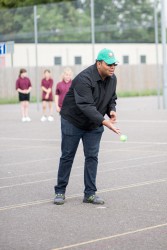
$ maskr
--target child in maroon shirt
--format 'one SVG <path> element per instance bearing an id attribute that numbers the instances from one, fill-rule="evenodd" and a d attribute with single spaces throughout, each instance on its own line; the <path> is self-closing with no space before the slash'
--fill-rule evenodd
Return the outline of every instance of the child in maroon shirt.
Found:
<path id="1" fill-rule="evenodd" d="M 30 98 L 30 93 L 32 86 L 30 80 L 27 76 L 27 72 L 26 69 L 20 69 L 19 77 L 18 78 L 16 82 L 16 89 L 18 92 L 19 96 L 19 100 L 21 104 L 22 122 L 29 121 L 27 122 L 31 121 L 30 117 L 28 115 L 29 102 Z"/>
<path id="2" fill-rule="evenodd" d="M 70 87 L 72 82 L 72 70 L 69 68 L 65 68 L 62 75 L 62 81 L 58 83 L 57 82 L 55 97 L 56 108 L 57 112 L 60 112 L 63 102 L 64 98 Z"/>
<path id="3" fill-rule="evenodd" d="M 51 77 L 50 69 L 49 71 L 48 69 L 44 71 L 44 78 L 43 78 L 41 83 L 42 91 L 42 103 L 43 115 L 41 119 L 41 121 L 46 121 L 48 118 L 48 121 L 54 121 L 53 114 L 52 116 L 53 110 L 52 106 L 53 98 L 52 91 L 53 83 L 53 79 Z M 48 103 L 49 111 L 49 115 L 47 119 L 46 112 L 47 105 Z"/>

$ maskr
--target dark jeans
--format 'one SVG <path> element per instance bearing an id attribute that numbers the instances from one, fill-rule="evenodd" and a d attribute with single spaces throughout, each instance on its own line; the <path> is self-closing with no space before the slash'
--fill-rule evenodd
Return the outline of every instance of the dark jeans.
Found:
<path id="1" fill-rule="evenodd" d="M 85 160 L 84 171 L 84 180 L 85 188 L 84 192 L 86 197 L 88 197 L 93 194 L 97 191 L 96 186 L 96 180 L 98 160 L 98 155 L 101 137 L 104 130 L 103 126 L 99 127 L 96 129 L 89 131 L 83 130 L 76 127 L 66 120 L 62 118 L 61 119 L 62 142 L 61 146 L 62 154 L 60 159 L 57 184 L 55 187 L 55 192 L 64 194 L 66 190 L 68 183 L 73 162 L 78 146 L 80 139 L 82 139 L 84 151 Z"/>

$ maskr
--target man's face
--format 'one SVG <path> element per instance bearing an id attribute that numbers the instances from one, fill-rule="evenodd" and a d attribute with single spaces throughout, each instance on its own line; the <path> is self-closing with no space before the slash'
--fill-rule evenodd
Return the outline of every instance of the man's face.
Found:
<path id="1" fill-rule="evenodd" d="M 97 62 L 97 67 L 98 71 L 102 78 L 106 78 L 108 76 L 112 76 L 114 74 L 115 68 L 116 65 L 114 64 L 107 64 L 103 61 L 98 62 L 100 61 Z"/>

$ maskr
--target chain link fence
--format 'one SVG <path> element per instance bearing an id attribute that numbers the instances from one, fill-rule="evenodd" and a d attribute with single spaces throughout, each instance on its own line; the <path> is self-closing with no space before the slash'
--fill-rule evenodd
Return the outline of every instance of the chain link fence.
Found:
<path id="1" fill-rule="evenodd" d="M 127 43 L 144 42 L 142 43 L 154 42 L 154 10 L 153 1 L 149 0 L 138 1 L 128 0 L 124 1 L 112 0 L 96 0 L 94 3 L 94 7 L 93 11 L 94 15 L 94 23 L 95 43 L 112 43 L 116 42 Z M 76 42 L 81 43 L 85 42 L 87 43 L 91 42 L 92 33 L 91 26 L 91 8 L 93 7 L 91 4 L 91 0 L 77 0 L 75 1 L 63 2 L 51 4 L 39 5 L 37 7 L 38 37 L 38 43 L 69 43 Z M 13 40 L 17 43 L 30 43 L 34 42 L 34 6 L 25 7 L 14 9 L 0 10 L 0 42 Z"/>
<path id="2" fill-rule="evenodd" d="M 90 0 L 74 0 L 76 1 L 63 2 L 41 5 L 37 5 L 37 13 L 34 17 L 34 6 L 25 7 L 14 9 L 6 9 L 0 10 L 0 42 L 13 41 L 16 43 L 34 43 L 35 39 L 34 34 L 35 21 L 37 22 L 38 30 L 38 43 L 92 43 L 92 32 L 94 32 L 94 43 L 153 43 L 155 39 L 154 28 L 154 1 L 148 0 L 139 1 L 129 0 L 98 0 L 94 1 Z M 117 72 L 118 79 L 118 91 L 134 91 L 138 92 L 148 90 L 152 90 L 156 91 L 157 85 L 157 81 L 161 81 L 161 79 L 157 80 L 156 69 L 156 65 L 138 65 L 134 66 L 126 65 L 120 65 Z M 0 97 L 9 99 L 16 96 L 15 83 L 19 70 L 18 68 L 2 68 L 0 71 Z M 29 67 L 28 72 L 34 86 L 38 86 L 39 86 L 43 70 L 43 67 Z M 53 73 L 53 77 L 56 83 L 63 67 L 55 66 L 50 69 Z M 83 69 L 83 67 L 78 68 L 73 66 L 74 75 Z M 94 29 L 92 29 L 92 12 L 94 15 Z M 33 87 L 33 95 L 37 96 L 36 87 Z M 160 27 L 160 18 L 158 18 L 158 24 Z M 38 74 L 38 83 L 36 80 L 36 74 Z M 92 2 L 94 2 L 94 9 L 92 3 Z"/>

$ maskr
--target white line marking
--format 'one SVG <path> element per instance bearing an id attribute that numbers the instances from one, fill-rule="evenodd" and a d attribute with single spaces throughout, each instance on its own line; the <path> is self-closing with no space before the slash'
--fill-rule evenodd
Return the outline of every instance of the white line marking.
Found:
<path id="1" fill-rule="evenodd" d="M 49 178 L 51 179 L 46 179 L 42 180 L 29 182 L 21 183 L 16 184 L 12 185 L 1 186 L 0 189 L 11 188 L 19 186 L 23 186 L 27 185 L 40 183 L 45 182 L 51 181 L 56 179 L 54 178 Z"/>
<path id="2" fill-rule="evenodd" d="M 124 167 L 120 167 L 116 168 L 106 169 L 102 171 L 99 170 L 98 172 L 107 172 L 121 170 L 127 169 L 134 168 L 134 169 L 140 167 L 138 168 L 145 166 L 146 165 L 147 166 L 156 164 L 165 163 L 167 162 L 167 160 L 163 161 L 159 161 L 148 163 L 141 164 L 130 166 Z"/>
<path id="3" fill-rule="evenodd" d="M 139 168 L 146 165 L 146 166 L 151 165 L 163 163 L 167 162 L 167 160 L 163 161 L 159 161 L 148 163 L 141 164 L 130 166 L 125 167 L 111 168 L 103 170 L 99 170 L 98 173 L 100 172 L 101 173 L 110 172 L 120 170 L 134 168 L 138 168 L 139 166 Z M 56 169 L 53 171 L 39 172 L 31 174 L 27 174 L 15 176 L 9 176 L 0 178 L 0 180 L 4 180 L 8 179 L 19 178 L 24 177 L 37 175 L 44 174 L 55 173 Z M 78 175 L 73 175 L 70 177 L 80 176 L 84 175 L 82 174 L 76 174 Z M 98 165 L 101 166 L 106 165 L 106 163 L 105 163 L 101 164 Z M 77 167 L 75 168 L 74 166 L 74 169 L 82 168 L 81 167 Z M 0 187 L 0 189 L 3 188 L 4 188 L 4 186 Z M 20 184 L 15 184 L 16 186 Z M 10 187 L 11 186 L 6 186 L 6 187 Z M 107 165 L 110 164 L 109 162 Z M 51 180 L 53 179 L 48 179 Z M 42 179 L 41 181 L 43 181 Z M 35 183 L 34 181 L 33 183 Z"/>
<path id="4" fill-rule="evenodd" d="M 31 206 L 42 204 L 49 203 L 54 200 L 50 199 L 46 199 L 44 200 L 39 200 L 26 203 L 17 204 L 1 207 L 0 206 L 0 211 L 10 210 L 13 209 L 26 207 Z"/>
<path id="5" fill-rule="evenodd" d="M 147 231 L 152 230 L 158 229 L 159 228 L 166 227 L 167 225 L 167 223 L 163 223 L 165 224 L 161 224 L 153 226 L 143 228 L 132 231 L 130 231 L 118 234 L 113 235 L 106 237 L 99 238 L 92 240 L 87 241 L 79 243 L 77 243 L 75 244 L 62 247 L 53 249 L 54 250 L 60 250 L 72 248 L 81 246 L 90 244 L 95 243 L 100 241 L 109 240 L 115 238 L 126 236 L 133 234 Z"/>
<path id="6" fill-rule="evenodd" d="M 100 190 L 97 192 L 98 194 L 102 193 L 118 191 L 123 190 L 129 189 L 137 187 L 140 187 L 148 185 L 156 184 L 160 183 L 167 182 L 167 178 L 165 179 L 160 179 L 144 182 L 132 184 L 124 186 L 121 186 L 113 188 L 104 189 Z M 0 211 L 3 211 L 12 209 L 26 207 L 41 204 L 49 203 L 54 200 L 50 199 L 47 199 L 45 200 L 39 200 L 31 202 L 25 203 L 17 204 L 1 207 L 0 206 Z M 83 194 L 73 194 L 75 195 L 67 196 L 66 198 L 67 200 L 70 199 L 83 196 Z"/>
<path id="7" fill-rule="evenodd" d="M 23 162 L 7 163 L 1 164 L 0 166 L 8 166 L 19 165 L 23 165 L 27 164 L 34 163 L 42 161 L 57 160 L 57 158 L 55 157 L 53 158 L 41 159 Z M 106 164 L 110 163 L 114 163 L 127 161 L 140 160 L 140 159 L 143 160 L 141 159 L 153 158 L 157 157 L 166 156 L 166 153 L 162 153 L 164 154 L 153 155 L 151 154 L 150 156 L 138 157 L 129 159 L 125 159 L 116 161 L 107 162 Z M 120 151 L 121 150 L 116 150 L 112 152 Z M 76 168 L 78 168 L 82 167 L 80 166 L 78 167 Z M 57 156 L 58 158 L 61 156 Z M 132 150 L 129 151 L 132 152 Z"/>
<path id="8" fill-rule="evenodd" d="M 57 158 L 55 157 L 51 158 L 46 158 L 40 159 L 29 161 L 18 162 L 12 163 L 5 163 L 0 165 L 4 166 L 8 166 L 19 165 L 23 165 L 24 166 L 26 164 L 34 163 L 44 161 L 57 160 Z M 57 157 L 59 157 L 58 155 Z"/>
<path id="9" fill-rule="evenodd" d="M 100 207 L 96 207 L 96 209 L 106 209 L 106 207 L 102 206 L 98 206 Z"/>
<path id="10" fill-rule="evenodd" d="M 102 164 L 98 164 L 100 165 L 98 166 L 103 165 L 114 163 L 124 162 L 136 160 L 140 160 L 152 158 L 161 157 L 166 156 L 166 153 L 158 155 L 153 155 L 141 157 L 137 157 L 129 159 L 126 159 L 114 161 L 108 162 Z"/>
<path id="11" fill-rule="evenodd" d="M 36 181 L 26 182 L 14 184 L 12 185 L 0 186 L 0 189 L 11 188 L 19 186 L 23 186 L 32 184 L 36 184 L 44 182 L 52 181 L 56 179 L 54 178 L 48 178 L 50 179 L 45 179 Z M 103 173 L 115 171 L 128 168 L 129 167 L 123 167 L 125 168 L 120 168 L 110 169 L 98 171 L 99 173 Z M 83 173 L 79 174 L 75 174 L 71 176 L 72 178 L 80 176 L 83 176 Z"/>
<path id="12" fill-rule="evenodd" d="M 120 122 L 132 123 L 130 122 L 139 123 L 144 123 L 142 122 L 147 123 L 157 123 L 155 124 L 160 123 L 167 123 L 167 120 L 118 120 L 117 123 Z"/>
<path id="13" fill-rule="evenodd" d="M 10 138 L 0 137 L 0 140 L 15 140 L 30 141 L 34 141 L 49 142 L 61 142 L 61 139 L 46 139 L 30 138 Z M 153 145 L 151 144 L 158 145 L 166 145 L 167 143 L 167 142 L 153 142 L 149 141 L 151 142 L 135 141 L 128 141 L 125 143 L 129 144 L 127 143 L 132 144 L 149 144 Z M 107 142 L 115 144 L 115 143 L 119 143 L 117 144 L 123 143 L 121 142 L 118 140 L 119 141 L 106 140 L 102 140 L 101 143 L 105 142 L 103 143 L 106 143 Z"/>
<path id="14" fill-rule="evenodd" d="M 167 180 L 167 178 L 163 179 L 160 179 L 149 181 L 138 183 L 128 185 L 124 186 L 122 186 L 114 188 L 104 189 L 99 191 L 99 193 L 109 192 L 123 190 L 135 187 L 139 187 L 142 186 L 155 184 L 160 183 L 166 182 Z"/>
<path id="15" fill-rule="evenodd" d="M 12 138 L 4 137 L 0 137 L 0 140 L 6 140 L 4 141 L 9 140 L 15 140 L 30 141 L 35 141 L 50 142 L 59 142 L 62 140 L 58 139 L 45 139 L 31 138 L 16 138 L 10 137 Z"/>
<path id="16" fill-rule="evenodd" d="M 126 140 L 126 144 L 141 144 L 145 145 L 143 144 L 154 145 L 167 145 L 167 142 L 148 142 L 144 141 L 146 142 L 140 141 L 132 141 L 128 140 L 127 142 Z M 121 144 L 120 143 L 122 144 L 123 143 L 119 141 L 115 141 L 105 140 L 106 141 L 101 141 L 102 144 L 103 142 L 106 143 L 112 143 L 110 144 L 115 143 Z"/>
<path id="17" fill-rule="evenodd" d="M 13 176 L 1 177 L 0 180 L 12 179 L 17 178 L 25 177 L 39 175 L 44 174 L 55 173 L 57 169 L 53 170 L 55 171 L 51 170 L 53 171 L 48 171 L 38 172 L 30 174 L 17 175 Z"/>
<path id="18" fill-rule="evenodd" d="M 11 148 L 0 150 L 0 152 L 8 152 L 15 151 L 20 150 L 18 151 L 22 150 L 23 152 L 23 150 L 34 149 L 40 149 L 38 148 L 45 149 L 47 148 L 52 149 L 54 146 L 54 151 L 57 147 L 58 148 L 60 147 L 56 145 L 49 145 L 47 146 L 43 145 L 41 146 L 29 146 L 19 147 Z"/>

